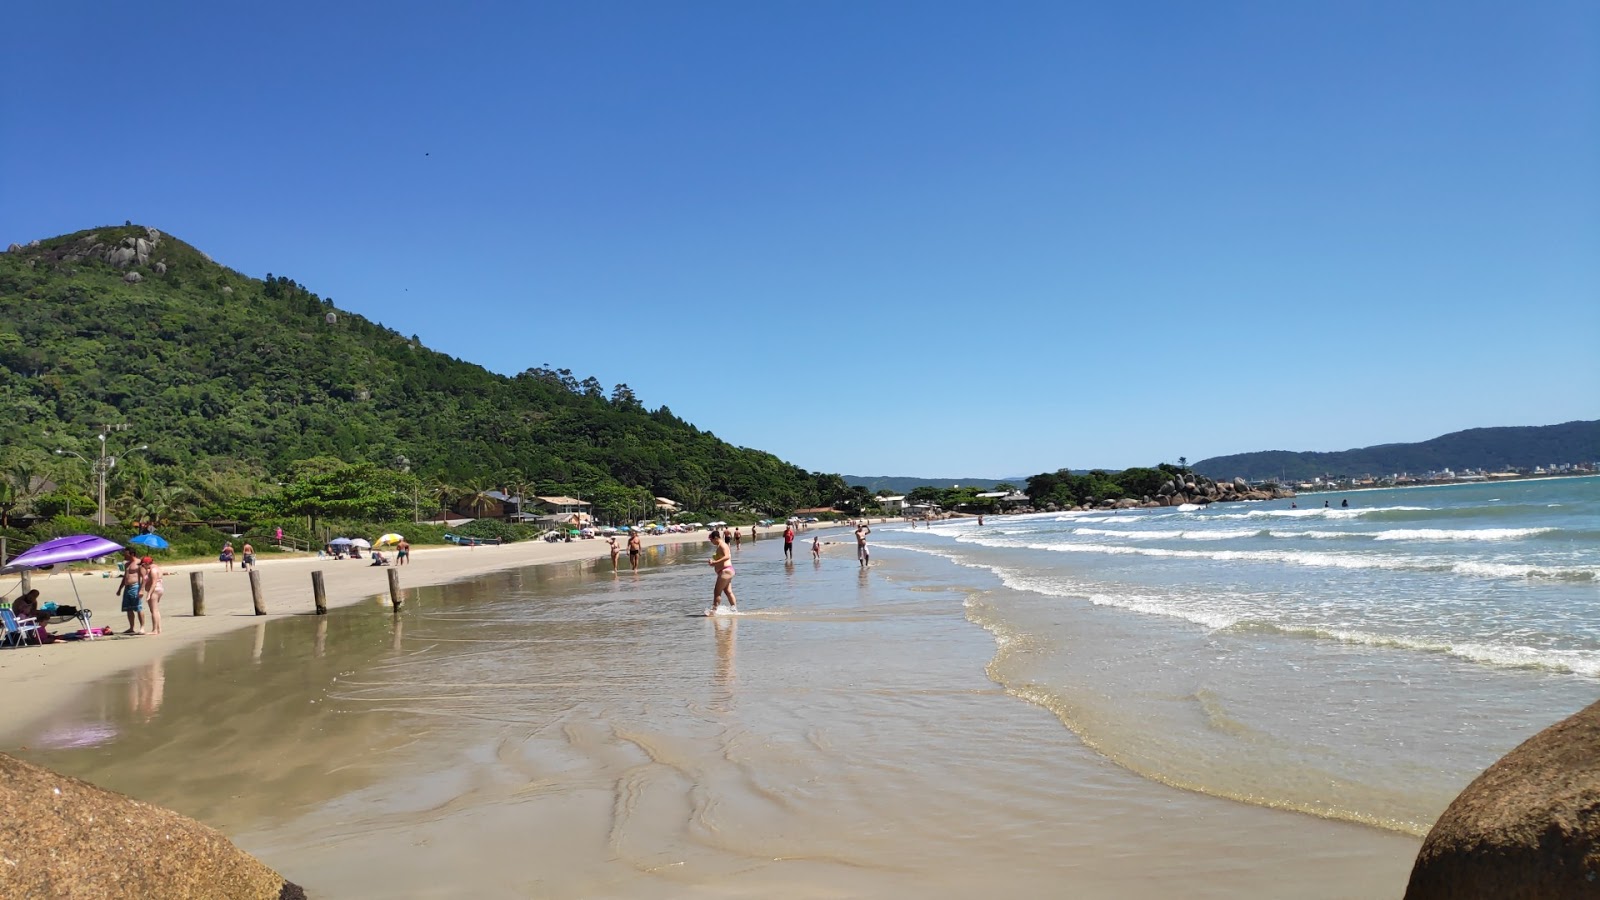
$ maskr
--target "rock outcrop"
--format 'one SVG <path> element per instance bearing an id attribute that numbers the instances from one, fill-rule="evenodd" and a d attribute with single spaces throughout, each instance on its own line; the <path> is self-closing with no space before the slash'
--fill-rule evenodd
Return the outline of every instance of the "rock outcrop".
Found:
<path id="1" fill-rule="evenodd" d="M 305 892 L 235 846 L 219 832 L 176 813 L 1 754 L 0 758 L 0 867 L 0 896 L 68 898 L 259 898 L 263 900 L 303 900 Z"/>
<path id="2" fill-rule="evenodd" d="M 1412 870 L 1405 900 L 1450 900 L 1600 897 L 1600 706 L 1598 702 L 1533 736 L 1488 768 L 1451 803 L 1426 838 Z"/>

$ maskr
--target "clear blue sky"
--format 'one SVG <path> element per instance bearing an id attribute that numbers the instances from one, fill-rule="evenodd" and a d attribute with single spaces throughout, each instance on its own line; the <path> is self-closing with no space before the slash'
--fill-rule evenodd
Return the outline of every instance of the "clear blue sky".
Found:
<path id="1" fill-rule="evenodd" d="M 508 374 L 542 364 L 617 383 L 734 443 L 770 450 L 812 471 L 930 476 L 1011 476 L 1068 467 L 1120 467 L 1262 449 L 1325 450 L 1428 438 L 1460 428 L 1600 418 L 1600 6 L 1592 2 L 1416 3 L 740 3 L 28 3 L 9 9 L 0 72 L 0 244 L 130 220 L 175 234 L 249 275 L 281 274 L 439 350 Z"/>

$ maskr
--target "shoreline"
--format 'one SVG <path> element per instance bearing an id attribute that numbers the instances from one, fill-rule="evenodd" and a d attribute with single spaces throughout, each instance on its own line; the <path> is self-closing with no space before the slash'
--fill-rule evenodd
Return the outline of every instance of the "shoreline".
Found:
<path id="1" fill-rule="evenodd" d="M 310 572 L 323 571 L 327 610 L 348 607 L 376 597 L 387 606 L 388 570 L 399 571 L 401 591 L 468 580 L 499 570 L 609 558 L 606 541 L 596 538 L 563 542 L 527 541 L 498 545 L 414 547 L 408 565 L 372 567 L 365 558 L 357 563 L 309 556 L 279 558 L 257 553 L 266 616 L 255 616 L 248 576 L 238 569 L 227 573 L 219 561 L 164 567 L 163 634 L 120 635 L 126 619 L 114 592 L 116 580 L 97 571 L 67 582 L 58 573 L 42 577 L 35 572 L 32 581 L 44 600 L 80 605 L 93 611 L 95 627 L 112 627 L 113 636 L 0 650 L 0 675 L 9 687 L 8 714 L 0 736 L 22 733 L 50 715 L 53 709 L 95 682 L 224 633 L 273 618 L 315 615 Z M 706 531 L 644 537 L 643 547 L 705 542 Z M 202 572 L 207 615 L 194 616 L 190 572 Z M 16 573 L 0 577 L 0 594 L 13 598 L 21 579 Z M 780 537 L 782 525 L 757 529 L 765 540 Z M 846 527 L 815 522 L 803 535 Z M 622 545 L 621 570 L 627 571 L 626 543 Z"/>

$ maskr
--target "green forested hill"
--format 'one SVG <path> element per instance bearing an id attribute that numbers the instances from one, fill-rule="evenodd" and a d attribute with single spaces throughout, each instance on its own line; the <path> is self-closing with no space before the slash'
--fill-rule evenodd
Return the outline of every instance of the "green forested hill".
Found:
<path id="1" fill-rule="evenodd" d="M 1215 457 L 1194 464 L 1196 472 L 1218 478 L 1240 475 L 1252 480 L 1284 479 L 1299 480 L 1325 475 L 1386 475 L 1444 470 L 1530 468 L 1555 464 L 1591 463 L 1600 458 L 1600 421 L 1577 421 L 1547 426 L 1478 428 L 1447 434 L 1424 442 L 1388 444 L 1336 452 L 1267 451 Z"/>
<path id="2" fill-rule="evenodd" d="M 838 476 L 813 475 L 767 453 L 734 447 L 674 416 L 666 406 L 647 411 L 624 384 L 607 390 L 592 378 L 580 381 L 567 370 L 532 369 L 510 378 L 428 349 L 417 340 L 340 309 L 286 277 L 252 278 L 217 264 L 180 239 L 129 224 L 62 236 L 0 253 L 0 406 L 6 413 L 0 463 L 47 475 L 81 497 L 90 485 L 88 465 L 51 452 L 63 447 L 94 457 L 101 424 L 128 423 L 133 427 L 111 437 L 117 449 L 147 443 L 148 451 L 128 456 L 113 480 L 112 495 L 130 503 L 134 492 L 176 486 L 194 515 L 221 514 L 244 498 L 269 495 L 306 460 L 329 457 L 410 478 L 410 494 L 427 496 L 500 487 L 532 493 L 577 493 L 620 511 L 653 495 L 670 496 L 692 509 L 744 508 L 772 512 L 833 502 L 851 493 Z M 8 478 L 12 492 L 26 489 L 25 479 Z"/>

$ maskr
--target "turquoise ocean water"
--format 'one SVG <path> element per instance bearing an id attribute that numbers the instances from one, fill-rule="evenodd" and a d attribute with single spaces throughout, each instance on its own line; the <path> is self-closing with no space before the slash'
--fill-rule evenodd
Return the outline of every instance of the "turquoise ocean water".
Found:
<path id="1" fill-rule="evenodd" d="M 968 617 L 994 634 L 998 649 L 988 673 L 1012 693 L 1050 709 L 1091 747 L 1135 772 L 1169 784 L 1249 802 L 1422 833 L 1470 778 L 1520 741 L 1600 696 L 1600 477 L 1306 495 L 1290 500 L 1153 510 L 1030 515 L 879 532 L 882 550 L 926 554 L 993 575 L 994 588 L 968 601 Z"/>

